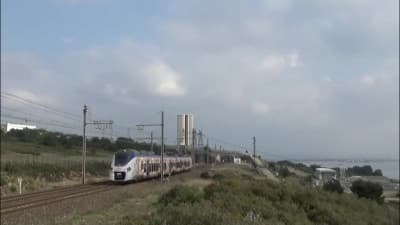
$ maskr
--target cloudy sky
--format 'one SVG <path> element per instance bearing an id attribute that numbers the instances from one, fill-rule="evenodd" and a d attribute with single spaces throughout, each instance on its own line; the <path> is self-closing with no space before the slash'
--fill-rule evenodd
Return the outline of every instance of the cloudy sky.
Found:
<path id="1" fill-rule="evenodd" d="M 133 129 L 138 122 L 158 122 L 160 110 L 165 110 L 167 141 L 172 144 L 176 141 L 176 113 L 191 112 L 195 114 L 195 126 L 203 130 L 212 146 L 222 144 L 229 149 L 239 145 L 250 148 L 252 136 L 257 136 L 257 150 L 266 157 L 297 158 L 399 158 L 399 0 L 376 1 L 358 0 L 334 1 L 307 0 L 213 1 L 206 0 L 136 1 L 87 0 L 3 0 L 1 10 L 1 91 L 79 115 L 85 102 L 89 107 L 89 116 L 94 119 L 112 119 L 116 122 L 115 132 L 137 136 L 144 132 Z M 17 106 L 11 99 L 2 99 L 2 106 L 19 110 L 26 106 Z M 42 121 L 48 119 L 49 115 L 37 113 Z M 65 124 L 74 122 L 65 118 Z"/>

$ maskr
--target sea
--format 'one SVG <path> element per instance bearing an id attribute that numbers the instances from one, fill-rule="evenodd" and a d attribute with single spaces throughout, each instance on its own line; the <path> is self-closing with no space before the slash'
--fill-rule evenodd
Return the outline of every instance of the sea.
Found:
<path id="1" fill-rule="evenodd" d="M 372 170 L 381 169 L 383 174 L 383 175 L 389 178 L 399 180 L 399 160 L 395 159 L 389 160 L 381 160 L 383 159 L 375 160 L 362 160 L 342 159 L 344 160 L 338 159 L 312 160 L 305 159 L 307 160 L 291 160 L 297 163 L 302 163 L 308 166 L 312 164 L 319 165 L 323 167 L 333 168 L 334 167 L 347 168 L 355 166 L 360 166 L 369 165 L 374 169 Z"/>

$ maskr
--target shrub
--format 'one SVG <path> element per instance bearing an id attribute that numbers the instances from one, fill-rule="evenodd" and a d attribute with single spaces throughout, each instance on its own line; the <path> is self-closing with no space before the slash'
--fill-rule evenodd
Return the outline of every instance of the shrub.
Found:
<path id="1" fill-rule="evenodd" d="M 352 184 L 351 188 L 350 188 L 353 193 L 357 194 L 360 199 L 362 197 L 370 199 L 375 200 L 378 202 L 382 202 L 383 200 L 382 196 L 383 190 L 382 186 L 380 184 L 367 181 L 359 180 L 355 180 Z"/>
<path id="2" fill-rule="evenodd" d="M 196 202 L 199 202 L 202 197 L 203 197 L 203 193 L 200 189 L 196 187 L 180 186 L 176 186 L 160 197 L 159 202 L 164 205 L 172 204 L 177 205 L 183 203 L 190 203 L 192 204 Z"/>
<path id="3" fill-rule="evenodd" d="M 316 164 L 311 164 L 310 167 L 312 170 L 313 171 L 317 170 L 315 169 L 321 167 L 320 165 Z"/>
<path id="4" fill-rule="evenodd" d="M 17 191 L 17 187 L 14 185 L 13 184 L 10 188 L 11 193 L 12 192 L 16 192 Z"/>
<path id="5" fill-rule="evenodd" d="M 44 178 L 48 181 L 59 181 L 66 177 L 69 179 L 71 172 L 80 173 L 81 171 L 81 162 L 73 162 L 68 166 L 54 164 L 42 163 L 25 163 L 11 162 L 1 163 L 1 169 L 5 172 L 10 176 L 19 176 L 35 178 Z M 107 176 L 108 174 L 109 163 L 104 161 L 89 161 L 86 165 L 86 170 L 89 174 L 97 176 Z"/>
<path id="6" fill-rule="evenodd" d="M 365 165 L 363 166 L 355 166 L 351 168 L 348 169 L 349 173 L 354 176 L 354 175 L 363 176 L 381 176 L 383 175 L 381 170 L 380 169 L 376 169 L 374 172 L 373 169 L 370 165 Z"/>
<path id="7" fill-rule="evenodd" d="M 255 225 L 262 224 L 280 225 L 287 224 L 300 224 L 309 225 L 316 224 L 333 225 L 356 224 L 372 224 L 376 225 L 391 224 L 397 224 L 398 216 L 393 208 L 389 208 L 364 199 L 359 199 L 351 195 L 339 195 L 335 193 L 326 192 L 289 182 L 279 183 L 264 180 L 250 179 L 243 181 L 243 173 L 232 173 L 225 171 L 218 174 L 223 178 L 205 187 L 203 193 L 199 188 L 180 186 L 174 188 L 162 196 L 159 201 L 157 211 L 144 219 L 126 221 L 130 224 L 142 224 L 135 221 L 143 221 L 143 224 L 162 225 L 190 225 L 249 224 Z"/>
<path id="8" fill-rule="evenodd" d="M 219 181 L 225 178 L 226 177 L 222 174 L 219 173 L 215 174 L 212 178 L 212 179 L 216 180 L 220 180 Z"/>
<path id="9" fill-rule="evenodd" d="M 41 144 L 48 146 L 55 146 L 57 142 L 56 137 L 51 134 L 47 133 L 45 133 L 42 137 L 40 141 L 40 145 Z"/>
<path id="10" fill-rule="evenodd" d="M 200 175 L 201 178 L 206 179 L 212 178 L 211 177 L 211 176 L 209 172 L 207 170 L 206 172 L 202 172 Z"/>
<path id="11" fill-rule="evenodd" d="M 336 192 L 340 194 L 343 193 L 343 188 L 338 180 L 333 179 L 323 185 L 323 190 L 332 192 Z"/>
<path id="12" fill-rule="evenodd" d="M 284 178 L 288 177 L 289 175 L 290 177 L 290 172 L 288 168 L 286 167 L 281 167 L 279 170 L 279 176 L 280 176 Z"/>
<path id="13" fill-rule="evenodd" d="M 382 170 L 378 169 L 377 168 L 374 172 L 374 176 L 383 176 Z"/>

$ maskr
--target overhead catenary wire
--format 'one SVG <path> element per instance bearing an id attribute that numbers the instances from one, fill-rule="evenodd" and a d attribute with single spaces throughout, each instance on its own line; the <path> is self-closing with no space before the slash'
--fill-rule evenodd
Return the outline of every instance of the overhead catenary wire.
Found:
<path id="1" fill-rule="evenodd" d="M 65 117 L 67 117 L 73 120 L 80 121 L 81 117 L 81 116 L 52 107 L 45 105 L 41 103 L 36 102 L 29 99 L 24 98 L 16 95 L 5 92 L 1 92 L 1 96 L 4 98 L 19 102 L 23 104 L 33 106 L 44 111 L 51 112 L 59 115 Z"/>

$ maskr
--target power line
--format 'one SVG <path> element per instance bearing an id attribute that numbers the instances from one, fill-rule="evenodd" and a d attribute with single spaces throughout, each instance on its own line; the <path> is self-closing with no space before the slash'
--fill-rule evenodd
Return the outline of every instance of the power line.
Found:
<path id="1" fill-rule="evenodd" d="M 216 138 L 203 134 L 203 136 L 210 139 L 211 140 L 213 140 L 221 144 L 227 144 L 225 145 L 236 147 L 242 150 L 246 150 L 251 148 L 244 146 L 233 143 L 228 142 L 218 138 Z"/>
<path id="2" fill-rule="evenodd" d="M 1 92 L 1 97 L 5 98 L 12 101 L 17 102 L 30 106 L 36 107 L 36 109 L 39 109 L 48 112 L 50 112 L 71 120 L 80 121 L 80 117 L 76 115 L 66 112 L 38 103 L 36 103 L 30 100 L 22 98 L 18 96 L 14 95 L 9 95 L 5 93 Z"/>

